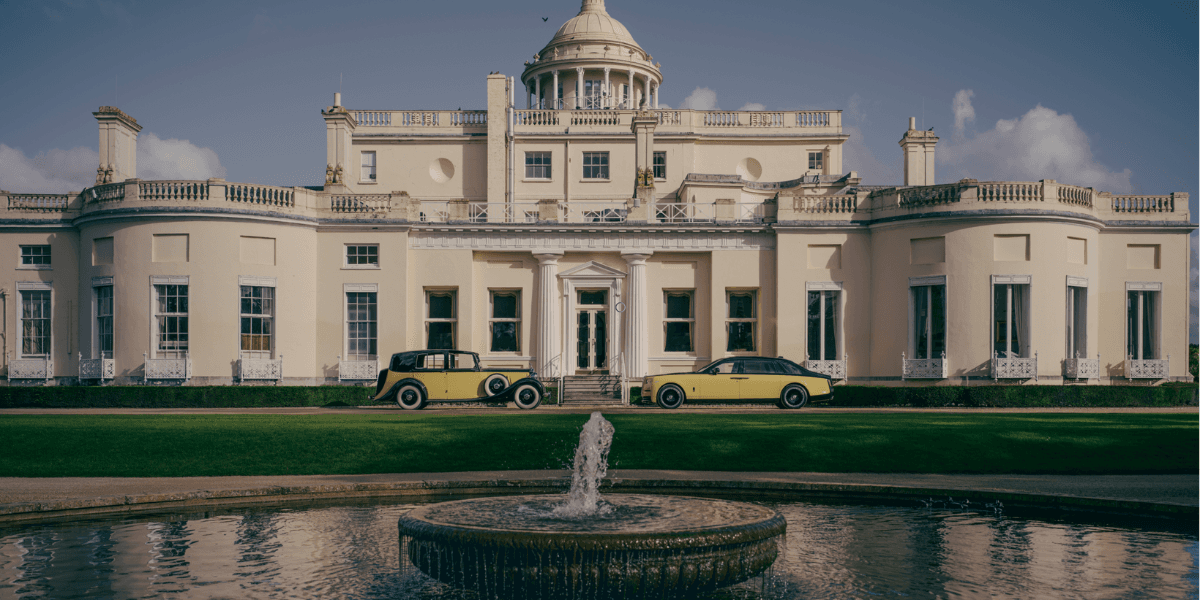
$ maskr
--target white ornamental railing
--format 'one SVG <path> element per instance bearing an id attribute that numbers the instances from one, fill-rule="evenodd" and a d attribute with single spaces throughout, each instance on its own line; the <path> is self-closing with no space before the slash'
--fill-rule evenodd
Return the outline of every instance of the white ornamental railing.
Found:
<path id="1" fill-rule="evenodd" d="M 36 357 L 34 358 L 22 358 L 9 360 L 9 371 L 8 378 L 11 380 L 44 380 L 47 384 L 53 377 L 53 372 L 54 368 L 53 361 L 47 357 Z"/>
<path id="2" fill-rule="evenodd" d="M 191 378 L 192 366 L 190 355 L 185 354 L 183 358 L 171 358 L 153 359 L 149 358 L 147 353 L 144 353 L 144 379 L 148 381 L 153 380 L 187 380 Z"/>
<path id="3" fill-rule="evenodd" d="M 378 359 L 364 360 L 342 360 L 339 355 L 338 374 L 339 381 L 353 381 L 374 380 L 378 377 L 379 363 Z"/>
<path id="4" fill-rule="evenodd" d="M 387 194 L 376 194 L 372 195 L 339 195 L 331 196 L 331 211 L 337 213 L 364 213 L 389 212 L 391 205 L 391 196 Z"/>
<path id="5" fill-rule="evenodd" d="M 847 377 L 847 370 L 848 358 L 844 356 L 842 360 L 806 360 L 804 366 L 813 371 L 827 375 L 836 380 L 845 380 Z"/>
<path id="6" fill-rule="evenodd" d="M 1133 359 L 1128 355 L 1126 359 L 1126 377 L 1129 379 L 1166 379 L 1169 375 L 1169 368 L 1170 356 L 1168 355 L 1166 359 Z"/>
<path id="7" fill-rule="evenodd" d="M 686 202 L 682 203 L 661 203 L 654 205 L 655 220 L 659 222 L 673 223 L 710 222 L 715 221 L 715 203 L 695 203 Z"/>
<path id="8" fill-rule="evenodd" d="M 736 221 L 740 222 L 757 223 L 762 223 L 765 219 L 765 206 L 761 203 L 739 203 L 736 207 L 737 211 L 735 214 Z"/>
<path id="9" fill-rule="evenodd" d="M 491 222 L 514 223 L 536 223 L 539 219 L 539 208 L 536 202 L 528 203 L 473 203 L 469 205 L 468 220 L 472 222 L 482 223 Z"/>
<path id="10" fill-rule="evenodd" d="M 926 359 L 907 359 L 902 352 L 902 379 L 944 379 L 948 377 L 948 363 L 944 350 L 940 358 Z"/>
<path id="11" fill-rule="evenodd" d="M 207 182 L 203 181 L 144 181 L 138 183 L 138 199 L 143 201 L 168 200 L 202 201 L 209 199 L 209 187 Z"/>
<path id="12" fill-rule="evenodd" d="M 1100 358 L 1098 354 L 1097 359 L 1079 358 L 1077 353 L 1074 358 L 1069 358 L 1064 361 L 1064 377 L 1071 379 L 1098 379 L 1100 376 Z"/>
<path id="13" fill-rule="evenodd" d="M 98 358 L 94 359 L 80 359 L 79 376 L 81 380 L 112 380 L 115 376 L 115 360 L 111 358 Z"/>
<path id="14" fill-rule="evenodd" d="M 440 202 L 432 201 L 421 201 L 418 218 L 422 222 L 445 222 L 449 221 L 449 203 L 444 201 Z"/>
<path id="15" fill-rule="evenodd" d="M 563 222 L 625 222 L 627 214 L 627 206 L 623 203 L 601 202 L 588 202 L 572 201 L 558 205 Z"/>
<path id="16" fill-rule="evenodd" d="M 242 381 L 253 380 L 274 380 L 278 383 L 282 378 L 282 367 L 283 357 L 281 354 L 278 359 L 243 357 L 239 358 L 239 378 Z"/>
<path id="17" fill-rule="evenodd" d="M 991 364 L 991 374 L 993 379 L 1016 379 L 1025 380 L 1032 379 L 1037 381 L 1038 377 L 1037 370 L 1037 351 L 1033 357 L 1002 357 L 993 353 Z"/>

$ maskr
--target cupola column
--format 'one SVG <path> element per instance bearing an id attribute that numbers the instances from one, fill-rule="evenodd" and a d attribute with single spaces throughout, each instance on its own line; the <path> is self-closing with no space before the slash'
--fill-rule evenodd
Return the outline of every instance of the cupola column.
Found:
<path id="1" fill-rule="evenodd" d="M 558 92 L 559 88 L 558 70 L 553 70 L 553 78 L 551 94 L 552 98 L 551 106 L 548 107 L 556 110 L 561 108 L 559 104 Z"/>
<path id="2" fill-rule="evenodd" d="M 541 102 L 540 78 L 540 74 L 534 78 L 534 107 L 538 109 L 543 108 Z"/>
<path id="3" fill-rule="evenodd" d="M 577 110 L 581 108 L 581 104 L 580 100 L 583 92 L 583 83 L 584 69 L 578 66 L 575 70 L 577 75 L 575 85 L 575 91 L 574 108 Z"/>
<path id="4" fill-rule="evenodd" d="M 627 89 L 628 91 L 628 97 L 625 99 L 627 103 L 626 109 L 637 109 L 636 103 L 634 98 L 635 94 L 635 84 L 634 71 L 629 68 L 628 73 L 629 84 Z"/>
<path id="5" fill-rule="evenodd" d="M 650 105 L 650 77 L 646 76 L 644 79 L 644 88 L 643 99 L 648 109 Z"/>
<path id="6" fill-rule="evenodd" d="M 657 82 L 653 87 L 653 105 L 654 109 L 659 109 L 659 90 L 660 86 Z"/>
<path id="7" fill-rule="evenodd" d="M 604 67 L 604 93 L 603 108 L 612 108 L 610 81 L 610 75 L 611 67 Z"/>

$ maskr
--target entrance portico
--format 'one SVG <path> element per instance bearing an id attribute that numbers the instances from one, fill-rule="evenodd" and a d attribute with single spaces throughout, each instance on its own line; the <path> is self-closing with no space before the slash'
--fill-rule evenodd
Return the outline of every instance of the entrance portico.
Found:
<path id="1" fill-rule="evenodd" d="M 562 282 L 562 338 L 564 374 L 583 374 L 618 371 L 623 357 L 620 321 L 625 306 L 622 300 L 622 283 L 627 274 L 594 261 L 590 261 L 557 275 Z"/>

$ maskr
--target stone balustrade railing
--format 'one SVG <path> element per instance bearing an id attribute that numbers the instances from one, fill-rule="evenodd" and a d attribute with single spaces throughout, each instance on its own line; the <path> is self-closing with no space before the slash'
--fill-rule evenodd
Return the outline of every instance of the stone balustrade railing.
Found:
<path id="1" fill-rule="evenodd" d="M 1029 202 L 1044 201 L 1043 186 L 1042 182 L 979 182 L 977 201 L 994 202 Z"/>
<path id="2" fill-rule="evenodd" d="M 1173 195 L 1120 195 L 1112 196 L 1111 211 L 1117 213 L 1168 213 L 1176 211 Z"/>
<path id="3" fill-rule="evenodd" d="M 86 200 L 89 202 L 102 202 L 119 201 L 124 199 L 126 194 L 124 183 L 111 183 L 97 186 L 92 188 L 91 197 Z"/>
<path id="4" fill-rule="evenodd" d="M 226 201 L 263 206 L 291 208 L 295 206 L 295 192 L 290 188 L 286 188 L 271 186 L 244 184 L 228 184 L 226 188 Z"/>
<path id="5" fill-rule="evenodd" d="M 809 213 L 822 213 L 845 214 L 857 212 L 857 197 L 853 195 L 837 195 L 835 196 L 822 196 L 802 197 L 798 198 L 796 209 L 800 212 Z"/>
<path id="6" fill-rule="evenodd" d="M 143 201 L 166 200 L 188 200 L 201 201 L 209 199 L 209 187 L 207 182 L 203 181 L 140 181 L 138 185 L 138 198 Z"/>
<path id="7" fill-rule="evenodd" d="M 702 111 L 681 109 L 647 111 L 658 119 L 658 129 L 664 133 L 711 130 L 726 130 L 734 128 L 759 129 L 826 129 L 828 133 L 841 133 L 841 111 Z M 543 131 L 547 129 L 580 126 L 603 128 L 609 127 L 627 130 L 639 111 L 615 109 L 609 110 L 594 110 L 519 109 L 514 111 L 514 123 L 518 130 Z"/>
<path id="8" fill-rule="evenodd" d="M 9 194 L 7 206 L 9 210 L 35 211 L 42 212 L 62 212 L 67 210 L 73 195 L 59 194 Z"/>
<path id="9" fill-rule="evenodd" d="M 331 195 L 330 200 L 330 210 L 335 213 L 370 213 L 389 212 L 391 207 L 391 196 L 387 194 L 364 194 L 360 195 Z"/>
<path id="10" fill-rule="evenodd" d="M 898 205 L 903 208 L 912 208 L 959 202 L 961 198 L 961 187 L 958 183 L 929 186 L 923 186 L 904 189 L 899 192 Z"/>
<path id="11" fill-rule="evenodd" d="M 1077 186 L 1065 185 L 1059 185 L 1057 189 L 1057 198 L 1060 203 L 1071 204 L 1092 208 L 1094 188 L 1085 188 Z"/>
<path id="12" fill-rule="evenodd" d="M 487 111 L 478 110 L 436 111 L 392 111 L 370 110 L 355 110 L 350 111 L 358 127 L 389 127 L 412 128 L 456 127 L 475 126 L 487 126 Z"/>

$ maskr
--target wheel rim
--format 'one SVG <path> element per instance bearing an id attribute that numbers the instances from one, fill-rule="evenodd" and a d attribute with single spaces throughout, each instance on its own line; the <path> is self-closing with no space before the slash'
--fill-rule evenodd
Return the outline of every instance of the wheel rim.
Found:
<path id="1" fill-rule="evenodd" d="M 404 390 L 401 394 L 401 404 L 408 406 L 414 405 L 418 402 L 418 397 L 417 393 L 413 390 L 409 389 L 410 390 Z"/>
<path id="2" fill-rule="evenodd" d="M 803 393 L 799 390 L 794 389 L 789 391 L 786 397 L 786 403 L 790 406 L 795 407 L 802 406 L 804 402 Z"/>
<path id="3" fill-rule="evenodd" d="M 536 398 L 535 392 L 531 389 L 526 388 L 520 391 L 518 395 L 518 401 L 520 404 L 527 405 L 531 404 Z"/>
<path id="4" fill-rule="evenodd" d="M 664 405 L 669 407 L 673 407 L 679 405 L 679 394 L 675 390 L 671 389 L 663 392 L 661 397 Z"/>

